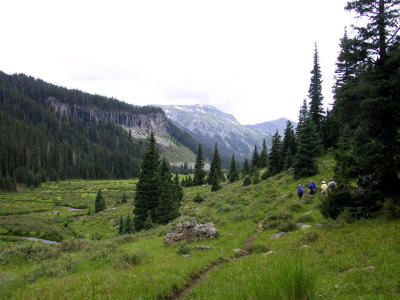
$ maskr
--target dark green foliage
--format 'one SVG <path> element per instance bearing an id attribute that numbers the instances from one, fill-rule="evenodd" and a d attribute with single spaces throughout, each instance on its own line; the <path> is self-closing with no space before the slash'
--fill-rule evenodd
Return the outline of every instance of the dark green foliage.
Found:
<path id="1" fill-rule="evenodd" d="M 319 236 L 317 232 L 315 232 L 311 231 L 313 232 L 307 232 L 302 236 L 301 241 L 304 243 L 308 243 L 317 241 L 319 238 Z"/>
<path id="2" fill-rule="evenodd" d="M 193 186 L 193 181 L 191 176 L 188 176 L 186 179 L 185 185 L 186 187 L 190 187 Z"/>
<path id="3" fill-rule="evenodd" d="M 194 185 L 198 186 L 204 184 L 204 178 L 206 175 L 204 168 L 204 164 L 202 148 L 201 144 L 199 144 L 198 148 L 198 152 L 195 165 L 194 178 L 194 180 L 193 178 Z"/>
<path id="4" fill-rule="evenodd" d="M 253 174 L 252 181 L 253 184 L 258 184 L 260 181 L 259 171 L 257 170 L 255 170 Z"/>
<path id="5" fill-rule="evenodd" d="M 295 159 L 294 168 L 294 177 L 297 178 L 311 176 L 317 173 L 316 157 L 319 151 L 318 150 L 320 146 L 320 141 L 318 133 L 316 128 L 311 118 L 307 118 L 299 131 L 298 141 L 297 152 Z"/>
<path id="6" fill-rule="evenodd" d="M 335 219 L 341 215 L 346 210 L 353 218 L 368 217 L 376 216 L 377 211 L 381 208 L 378 201 L 383 200 L 381 194 L 378 192 L 373 192 L 363 189 L 355 189 L 347 186 L 339 185 L 334 191 L 330 192 L 326 198 L 322 201 L 319 207 L 321 214 L 327 218 Z"/>
<path id="7" fill-rule="evenodd" d="M 200 203 L 204 201 L 204 199 L 200 194 L 196 194 L 196 195 L 193 200 L 195 203 Z"/>
<path id="8" fill-rule="evenodd" d="M 131 234 L 135 233 L 135 230 L 133 221 L 130 216 L 131 215 L 128 215 L 125 220 L 124 229 L 123 227 L 124 231 L 123 233 L 127 234 Z"/>
<path id="9" fill-rule="evenodd" d="M 257 146 L 255 145 L 252 157 L 251 165 L 251 169 L 254 170 L 258 169 L 259 165 L 259 156 Z"/>
<path id="10" fill-rule="evenodd" d="M 249 252 L 253 254 L 256 254 L 265 253 L 269 251 L 268 247 L 262 244 L 252 244 L 249 249 Z"/>
<path id="11" fill-rule="evenodd" d="M 121 200 L 121 203 L 127 203 L 127 198 L 125 193 L 124 192 Z"/>
<path id="12" fill-rule="evenodd" d="M 249 176 L 247 176 L 244 178 L 243 185 L 243 186 L 247 186 L 252 184 L 252 182 Z"/>
<path id="13" fill-rule="evenodd" d="M 101 192 L 101 190 L 99 190 L 95 200 L 95 213 L 97 213 L 104 210 L 106 207 L 105 200 Z"/>
<path id="14" fill-rule="evenodd" d="M 175 201 L 180 205 L 181 202 L 183 198 L 183 190 L 179 183 L 179 177 L 178 173 L 176 173 L 174 179 L 174 184 L 172 188 L 173 189 L 173 193 L 174 201 Z"/>
<path id="15" fill-rule="evenodd" d="M 176 254 L 182 255 L 186 255 L 190 253 L 191 252 L 191 248 L 188 246 L 186 242 L 182 242 L 179 246 L 176 251 Z"/>
<path id="16" fill-rule="evenodd" d="M 156 147 L 156 143 L 154 133 L 151 133 L 148 140 L 148 145 L 145 153 L 142 159 L 142 166 L 141 171 L 137 185 L 134 203 L 135 204 L 134 213 L 135 214 L 134 221 L 135 229 L 140 230 L 144 228 L 144 223 L 149 213 L 152 219 L 155 215 L 156 206 L 157 208 L 161 194 L 161 184 L 159 170 L 159 155 Z"/>
<path id="17" fill-rule="evenodd" d="M 313 222 L 314 220 L 313 216 L 310 214 L 305 214 L 307 215 L 300 216 L 297 220 L 297 222 L 302 223 L 306 223 Z"/>
<path id="18" fill-rule="evenodd" d="M 288 119 L 286 128 L 284 134 L 283 143 L 282 141 L 281 157 L 283 160 L 283 168 L 286 169 L 290 168 L 294 163 L 294 159 L 297 151 L 297 147 L 296 138 L 292 123 L 291 123 Z"/>
<path id="19" fill-rule="evenodd" d="M 154 225 L 153 220 L 151 216 L 150 210 L 147 215 L 146 219 L 144 223 L 144 227 L 142 227 L 146 230 L 150 230 L 149 229 L 153 228 Z"/>
<path id="20" fill-rule="evenodd" d="M 231 160 L 230 170 L 228 176 L 229 181 L 232 182 L 239 180 L 239 172 L 237 168 L 234 155 L 232 155 L 232 162 Z"/>
<path id="21" fill-rule="evenodd" d="M 309 110 L 311 118 L 319 131 L 321 128 L 323 116 L 322 102 L 323 98 L 322 93 L 322 86 L 321 73 L 319 63 L 319 59 L 318 54 L 317 45 L 315 45 L 314 60 L 314 64 L 313 69 L 311 72 L 312 75 L 310 85 L 308 97 L 310 98 L 310 105 L 309 103 L 310 108 Z"/>
<path id="22" fill-rule="evenodd" d="M 133 266 L 141 264 L 144 260 L 146 256 L 145 254 L 139 253 L 127 254 L 129 253 L 125 253 L 121 255 L 120 258 L 121 263 L 125 264 L 129 266 Z"/>
<path id="23" fill-rule="evenodd" d="M 283 167 L 283 159 L 281 155 L 282 153 L 281 149 L 282 147 L 281 137 L 278 132 L 277 130 L 276 132 L 273 136 L 272 141 L 271 151 L 269 155 L 268 170 L 268 176 L 272 176 L 282 171 Z"/>
<path id="24" fill-rule="evenodd" d="M 242 176 L 244 177 L 250 174 L 250 169 L 248 160 L 247 157 L 244 161 L 242 171 Z"/>
<path id="25" fill-rule="evenodd" d="M 121 217 L 120 215 L 119 226 L 119 234 L 121 235 L 125 233 L 125 225 L 123 219 L 122 215 Z"/>
<path id="26" fill-rule="evenodd" d="M 262 149 L 259 156 L 259 168 L 263 168 L 267 167 L 268 161 L 268 151 L 265 139 L 263 139 Z"/>
<path id="27" fill-rule="evenodd" d="M 217 144 L 215 144 L 215 148 L 213 158 L 211 162 L 210 171 L 210 172 L 208 176 L 208 182 L 211 186 L 211 190 L 214 191 L 221 189 L 220 182 L 224 181 L 224 175 L 222 169 L 221 163 L 221 159 L 219 153 Z"/>
<path id="28" fill-rule="evenodd" d="M 155 218 L 156 223 L 167 224 L 171 220 L 176 218 L 179 214 L 180 199 L 177 198 L 176 192 L 177 188 L 172 181 L 171 177 L 171 173 L 169 169 L 168 162 L 164 159 L 162 162 L 160 170 L 161 192 L 158 206 L 156 207 Z"/>

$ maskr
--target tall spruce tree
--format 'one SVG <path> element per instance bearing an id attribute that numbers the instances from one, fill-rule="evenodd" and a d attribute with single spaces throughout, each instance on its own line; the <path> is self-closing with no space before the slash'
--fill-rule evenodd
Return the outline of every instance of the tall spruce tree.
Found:
<path id="1" fill-rule="evenodd" d="M 322 102 L 323 98 L 322 93 L 322 84 L 321 75 L 317 45 L 315 44 L 313 67 L 311 74 L 312 74 L 311 79 L 308 96 L 310 100 L 309 109 L 310 115 L 313 121 L 316 125 L 319 131 L 320 130 L 322 122 L 324 112 L 322 106 Z"/>
<path id="2" fill-rule="evenodd" d="M 253 155 L 252 156 L 251 167 L 252 171 L 254 171 L 258 169 L 259 165 L 259 156 L 257 146 L 256 144 L 254 147 Z"/>
<path id="3" fill-rule="evenodd" d="M 172 181 L 172 177 L 167 160 L 163 159 L 161 164 L 160 171 L 160 187 L 161 189 L 159 203 L 156 209 L 155 216 L 152 220 L 156 223 L 165 224 L 179 216 L 179 207 L 178 202 L 175 197 L 175 185 Z"/>
<path id="4" fill-rule="evenodd" d="M 123 218 L 124 217 L 120 216 L 119 225 L 119 234 L 121 235 L 125 233 L 125 228 Z"/>
<path id="5" fill-rule="evenodd" d="M 262 148 L 262 149 L 259 156 L 259 168 L 263 168 L 267 167 L 268 161 L 268 151 L 266 141 L 267 140 L 263 139 Z"/>
<path id="6" fill-rule="evenodd" d="M 174 192 L 174 200 L 179 209 L 180 205 L 180 204 L 183 198 L 183 190 L 180 184 L 179 183 L 179 177 L 178 173 L 176 173 L 174 179 L 173 194 Z"/>
<path id="7" fill-rule="evenodd" d="M 208 183 L 213 186 L 211 187 L 212 191 L 215 191 L 221 188 L 220 185 L 220 181 L 221 183 L 224 179 L 224 175 L 222 169 L 221 160 L 218 149 L 217 143 L 215 143 L 215 147 L 213 157 L 211 162 L 210 171 L 208 178 Z"/>
<path id="8" fill-rule="evenodd" d="M 316 159 L 317 153 L 316 149 L 318 148 L 320 142 L 317 130 L 311 118 L 307 118 L 299 131 L 297 151 L 294 164 L 294 177 L 297 178 L 311 176 L 317 173 L 317 168 Z"/>
<path id="9" fill-rule="evenodd" d="M 245 158 L 243 165 L 242 172 L 242 176 L 245 177 L 245 176 L 249 175 L 250 171 L 249 163 L 247 158 Z"/>
<path id="10" fill-rule="evenodd" d="M 309 118 L 310 114 L 308 108 L 306 100 L 304 99 L 301 107 L 299 113 L 299 117 L 298 124 L 296 128 L 296 135 L 298 138 L 300 128 L 302 127 L 307 118 Z"/>
<path id="11" fill-rule="evenodd" d="M 198 152 L 195 165 L 194 176 L 194 185 L 198 185 L 197 186 L 204 184 L 204 179 L 206 175 L 204 168 L 205 163 L 204 162 L 203 157 L 202 146 L 200 143 L 198 147 Z"/>
<path id="12" fill-rule="evenodd" d="M 228 176 L 229 181 L 232 182 L 239 180 L 239 172 L 237 168 L 234 155 L 232 155 L 231 165 L 230 166 L 230 170 Z"/>
<path id="13" fill-rule="evenodd" d="M 95 200 L 95 213 L 97 213 L 104 210 L 106 207 L 105 200 L 100 190 L 99 189 Z"/>
<path id="14" fill-rule="evenodd" d="M 287 123 L 282 144 L 281 158 L 283 159 L 283 166 L 285 169 L 290 168 L 293 164 L 297 149 L 296 138 L 292 123 L 288 120 Z"/>
<path id="15" fill-rule="evenodd" d="M 139 179 L 136 188 L 136 192 L 134 202 L 135 206 L 134 211 L 135 216 L 134 219 L 134 225 L 137 231 L 143 229 L 145 224 L 146 218 L 150 215 L 151 219 L 155 220 L 155 210 L 159 204 L 161 192 L 161 182 L 159 172 L 159 167 L 160 163 L 158 150 L 157 150 L 155 137 L 153 132 L 149 135 L 147 147 L 142 159 L 142 164 Z"/>
<path id="16" fill-rule="evenodd" d="M 281 148 L 282 146 L 281 137 L 278 131 L 275 131 L 277 132 L 273 135 L 272 142 L 271 150 L 269 156 L 268 170 L 267 172 L 268 176 L 272 176 L 282 171 L 283 167 L 283 159 L 281 156 L 282 153 Z"/>

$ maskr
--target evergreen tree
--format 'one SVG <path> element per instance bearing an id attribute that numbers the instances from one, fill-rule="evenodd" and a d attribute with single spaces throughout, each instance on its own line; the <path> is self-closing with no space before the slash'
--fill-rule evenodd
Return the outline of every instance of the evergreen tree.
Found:
<path id="1" fill-rule="evenodd" d="M 193 185 L 193 181 L 191 176 L 187 176 L 186 183 L 186 187 L 192 187 Z"/>
<path id="2" fill-rule="evenodd" d="M 219 182 L 218 183 L 224 180 L 224 175 L 222 169 L 221 160 L 218 149 L 217 143 L 215 143 L 214 155 L 213 156 L 210 167 L 210 172 L 208 178 L 208 182 L 211 186 L 215 180 Z"/>
<path id="3" fill-rule="evenodd" d="M 247 158 L 246 157 L 243 164 L 242 175 L 244 177 L 250 174 L 250 172 L 249 163 Z"/>
<path id="4" fill-rule="evenodd" d="M 198 186 L 204 184 L 204 178 L 206 175 L 204 168 L 205 163 L 204 162 L 203 157 L 202 146 L 200 143 L 198 147 L 198 152 L 195 165 L 194 176 L 194 185 Z"/>
<path id="5" fill-rule="evenodd" d="M 283 160 L 283 167 L 286 169 L 292 166 L 297 149 L 295 132 L 294 131 L 292 123 L 288 120 L 287 123 L 282 144 L 281 157 Z"/>
<path id="6" fill-rule="evenodd" d="M 186 182 L 185 178 L 182 178 L 181 182 L 181 186 L 185 187 L 186 186 Z"/>
<path id="7" fill-rule="evenodd" d="M 315 126 L 311 118 L 307 118 L 299 132 L 297 152 L 295 159 L 294 168 L 294 176 L 297 180 L 297 178 L 310 176 L 317 174 L 317 169 L 316 158 L 317 154 L 316 149 L 319 145 L 319 140 L 317 131 Z"/>
<path id="8" fill-rule="evenodd" d="M 268 151 L 265 138 L 263 140 L 262 149 L 259 158 L 259 168 L 263 168 L 267 167 L 268 161 Z"/>
<path id="9" fill-rule="evenodd" d="M 124 217 L 120 216 L 119 225 L 119 234 L 121 235 L 125 233 L 125 228 L 123 218 Z"/>
<path id="10" fill-rule="evenodd" d="M 173 194 L 174 192 L 174 199 L 176 203 L 175 205 L 179 208 L 180 206 L 180 204 L 183 198 L 183 190 L 179 183 L 179 177 L 178 173 L 176 173 L 174 179 Z"/>
<path id="11" fill-rule="evenodd" d="M 275 131 L 277 132 L 273 135 L 272 142 L 271 150 L 269 155 L 268 172 L 268 176 L 272 176 L 282 171 L 283 167 L 283 160 L 281 156 L 281 146 L 282 148 L 281 141 L 281 136 L 280 136 L 278 131 Z"/>
<path id="12" fill-rule="evenodd" d="M 144 229 L 147 230 L 151 229 L 154 225 L 153 220 L 151 214 L 151 213 L 149 210 L 148 213 L 144 223 Z"/>
<path id="13" fill-rule="evenodd" d="M 259 163 L 259 156 L 257 147 L 255 144 L 253 153 L 252 157 L 251 166 L 252 171 L 254 171 L 258 169 Z"/>
<path id="14" fill-rule="evenodd" d="M 124 233 L 131 234 L 135 232 L 132 219 L 131 219 L 130 215 L 128 215 L 125 221 L 124 232 Z"/>
<path id="15" fill-rule="evenodd" d="M 95 200 L 95 213 L 97 213 L 104 210 L 106 207 L 104 197 L 102 195 L 101 190 L 99 190 Z"/>
<path id="16" fill-rule="evenodd" d="M 127 203 L 127 198 L 125 193 L 124 192 L 121 200 L 121 203 Z"/>
<path id="17" fill-rule="evenodd" d="M 234 155 L 232 155 L 232 159 L 230 167 L 230 169 L 228 177 L 229 181 L 232 182 L 239 180 L 239 173 L 236 164 Z"/>
<path id="18" fill-rule="evenodd" d="M 320 130 L 323 116 L 322 99 L 323 101 L 322 90 L 322 86 L 321 73 L 319 63 L 319 59 L 318 54 L 317 45 L 315 45 L 314 60 L 314 64 L 313 69 L 310 74 L 312 74 L 311 79 L 309 91 L 310 105 L 310 115 L 313 121 L 316 125 L 319 131 Z"/>
<path id="19" fill-rule="evenodd" d="M 135 203 L 134 214 L 135 214 L 134 221 L 134 225 L 137 230 L 143 229 L 145 224 L 146 219 L 150 215 L 151 221 L 154 217 L 156 208 L 159 204 L 161 189 L 161 182 L 159 172 L 159 167 L 160 163 L 154 133 L 152 132 L 149 137 L 148 141 L 148 145 L 143 156 L 140 176 L 136 187 L 136 191 L 134 203 Z"/>
<path id="20" fill-rule="evenodd" d="M 167 224 L 171 220 L 180 215 L 178 211 L 179 207 L 175 197 L 175 186 L 172 181 L 171 174 L 168 163 L 165 158 L 163 159 L 160 170 L 161 192 L 160 197 L 159 204 L 156 209 L 155 217 L 153 220 L 154 222 L 162 224 Z"/>
<path id="21" fill-rule="evenodd" d="M 302 127 L 305 121 L 309 118 L 310 114 L 308 108 L 306 100 L 304 99 L 301 107 L 299 113 L 299 119 L 298 124 L 296 128 L 296 135 L 298 138 L 299 134 L 299 131 Z"/>

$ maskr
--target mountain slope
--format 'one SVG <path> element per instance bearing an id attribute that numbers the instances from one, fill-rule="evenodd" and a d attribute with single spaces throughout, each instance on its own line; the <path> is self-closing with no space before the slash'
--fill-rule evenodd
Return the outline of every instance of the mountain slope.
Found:
<path id="1" fill-rule="evenodd" d="M 255 145 L 261 145 L 264 137 L 269 143 L 271 136 L 270 134 L 262 134 L 252 129 L 242 125 L 231 115 L 220 111 L 211 105 L 168 105 L 160 106 L 165 112 L 168 117 L 190 133 L 197 139 L 210 148 L 216 143 L 218 143 L 219 150 L 226 155 L 234 154 L 239 158 L 250 157 Z"/>
<path id="2" fill-rule="evenodd" d="M 114 99 L 59 87 L 22 74 L 10 75 L 0 72 L 0 176 L 1 188 L 8 188 L 16 182 L 38 185 L 41 181 L 74 178 L 127 178 L 137 176 L 139 171 L 141 154 L 144 148 L 146 137 L 150 131 L 156 131 L 158 144 L 163 155 L 174 159 L 179 163 L 181 156 L 187 161 L 195 161 L 193 152 L 197 150 L 198 142 L 190 134 L 180 129 L 168 119 L 160 108 L 147 106 L 141 107 L 127 104 Z M 209 158 L 213 154 L 210 149 L 204 148 L 205 156 Z"/>
<path id="3" fill-rule="evenodd" d="M 265 122 L 252 125 L 245 125 L 245 126 L 263 134 L 274 134 L 277 129 L 281 136 L 282 135 L 283 135 L 288 119 L 284 118 L 278 118 L 280 119 Z M 297 125 L 298 124 L 296 122 L 291 121 L 294 127 L 294 129 Z"/>

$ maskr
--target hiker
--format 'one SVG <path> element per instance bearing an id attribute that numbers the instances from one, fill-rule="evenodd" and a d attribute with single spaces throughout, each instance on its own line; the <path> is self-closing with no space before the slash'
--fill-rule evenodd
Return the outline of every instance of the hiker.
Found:
<path id="1" fill-rule="evenodd" d="M 301 184 L 299 184 L 298 186 L 297 193 L 299 198 L 299 202 L 300 201 L 303 195 L 303 188 Z"/>
<path id="2" fill-rule="evenodd" d="M 321 188 L 321 195 L 323 195 L 327 193 L 328 186 L 325 181 L 322 181 L 322 184 L 320 188 Z"/>
<path id="3" fill-rule="evenodd" d="M 331 191 L 333 191 L 336 186 L 336 184 L 333 180 L 332 178 L 331 178 L 328 183 L 328 189 Z"/>
<path id="4" fill-rule="evenodd" d="M 316 185 L 312 179 L 311 182 L 309 186 L 308 185 L 309 190 L 309 194 L 313 195 L 314 193 L 315 195 L 316 189 Z"/>

